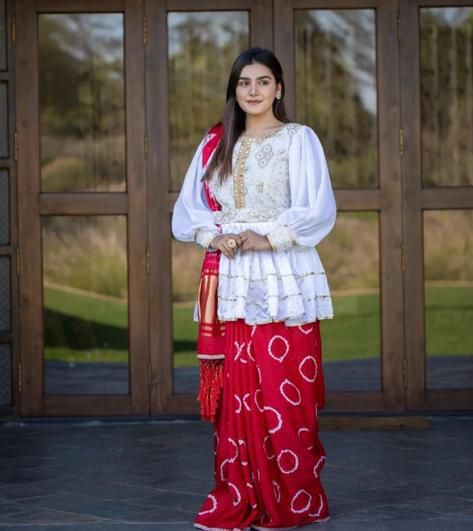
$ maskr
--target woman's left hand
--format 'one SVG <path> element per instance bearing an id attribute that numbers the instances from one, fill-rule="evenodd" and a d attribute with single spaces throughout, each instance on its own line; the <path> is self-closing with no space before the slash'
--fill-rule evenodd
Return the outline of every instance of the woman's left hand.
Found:
<path id="1" fill-rule="evenodd" d="M 246 251 L 255 250 L 259 251 L 266 250 L 272 250 L 271 245 L 267 237 L 250 230 L 243 231 L 239 234 L 242 243 L 239 247 L 240 251 L 244 252 Z"/>

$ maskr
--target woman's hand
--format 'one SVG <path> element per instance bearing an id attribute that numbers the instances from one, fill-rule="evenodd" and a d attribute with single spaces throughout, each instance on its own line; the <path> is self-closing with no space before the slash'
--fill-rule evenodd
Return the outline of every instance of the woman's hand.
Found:
<path id="1" fill-rule="evenodd" d="M 240 250 L 243 252 L 253 250 L 259 251 L 268 250 L 272 250 L 272 247 L 267 237 L 257 233 L 251 230 L 247 230 L 239 234 L 241 242 L 240 246 Z"/>
<path id="2" fill-rule="evenodd" d="M 227 234 L 216 235 L 209 245 L 219 250 L 228 258 L 233 258 L 235 255 L 242 242 L 240 235 L 231 233 L 225 233 Z M 228 241 L 233 238 L 236 242 L 236 246 L 232 247 L 228 245 Z"/>

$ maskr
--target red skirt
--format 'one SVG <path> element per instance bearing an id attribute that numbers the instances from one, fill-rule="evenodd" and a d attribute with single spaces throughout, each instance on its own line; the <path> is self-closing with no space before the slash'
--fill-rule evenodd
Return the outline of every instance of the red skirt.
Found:
<path id="1" fill-rule="evenodd" d="M 240 320 L 226 322 L 224 384 L 213 432 L 215 486 L 208 495 L 194 521 L 194 527 L 207 530 L 274 529 L 287 529 L 329 519 L 328 503 L 321 483 L 320 474 L 325 462 L 325 450 L 318 437 L 318 410 L 324 407 L 325 391 L 321 355 L 320 321 L 293 327 L 280 322 L 251 326 Z"/>

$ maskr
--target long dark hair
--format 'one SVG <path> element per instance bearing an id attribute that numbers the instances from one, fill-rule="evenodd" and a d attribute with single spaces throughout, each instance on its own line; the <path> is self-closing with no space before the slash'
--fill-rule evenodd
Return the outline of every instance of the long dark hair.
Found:
<path id="1" fill-rule="evenodd" d="M 223 124 L 224 131 L 221 140 L 202 177 L 202 181 L 209 180 L 216 169 L 221 183 L 232 173 L 232 156 L 234 145 L 245 128 L 246 114 L 240 107 L 236 100 L 236 88 L 242 70 L 245 66 L 255 63 L 262 64 L 270 69 L 275 78 L 276 84 L 281 83 L 281 98 L 273 101 L 273 115 L 280 121 L 286 123 L 291 122 L 286 113 L 284 102 L 285 88 L 281 64 L 271 50 L 256 47 L 252 47 L 239 54 L 232 66 L 227 86 L 226 102 L 221 120 L 217 123 Z"/>

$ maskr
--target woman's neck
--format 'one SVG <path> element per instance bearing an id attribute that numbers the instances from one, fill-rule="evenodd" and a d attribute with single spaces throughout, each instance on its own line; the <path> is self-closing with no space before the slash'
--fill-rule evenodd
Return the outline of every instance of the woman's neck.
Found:
<path id="1" fill-rule="evenodd" d="M 247 114 L 246 118 L 245 127 L 245 132 L 251 134 L 255 133 L 259 133 L 269 129 L 276 128 L 284 124 L 281 122 L 272 114 L 261 116 L 252 116 Z"/>

